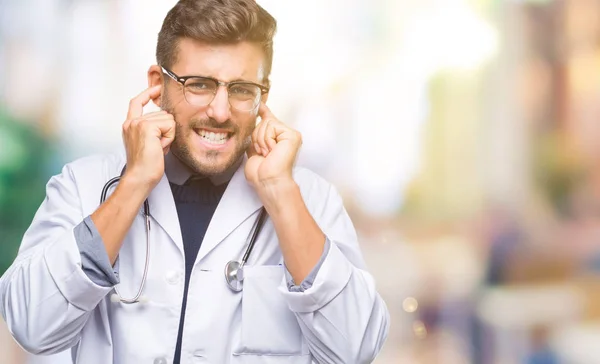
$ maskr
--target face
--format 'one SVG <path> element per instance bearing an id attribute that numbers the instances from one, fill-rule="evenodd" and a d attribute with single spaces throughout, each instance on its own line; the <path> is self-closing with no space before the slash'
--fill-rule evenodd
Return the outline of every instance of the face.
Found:
<path id="1" fill-rule="evenodd" d="M 221 174 L 238 161 L 251 143 L 250 138 L 256 123 L 258 107 L 251 111 L 238 111 L 230 106 L 226 87 L 219 87 L 214 99 L 209 105 L 203 107 L 191 106 L 185 99 L 182 85 L 162 73 L 160 67 L 153 65 L 149 72 L 150 85 L 165 81 L 159 106 L 174 116 L 177 126 L 175 139 L 170 148 L 171 152 L 196 173 L 207 175 Z M 179 44 L 178 61 L 169 69 L 179 76 L 199 76 L 212 77 L 224 82 L 240 80 L 263 84 L 264 56 L 259 46 L 248 42 L 244 42 L 228 45 L 213 45 L 188 39 L 182 39 Z M 263 101 L 267 100 L 263 95 Z"/>

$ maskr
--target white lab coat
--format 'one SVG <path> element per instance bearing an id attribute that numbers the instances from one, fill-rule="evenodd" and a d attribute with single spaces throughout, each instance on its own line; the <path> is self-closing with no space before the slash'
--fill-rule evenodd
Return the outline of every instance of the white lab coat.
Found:
<path id="1" fill-rule="evenodd" d="M 366 271 L 354 228 L 335 189 L 327 182 L 306 169 L 295 168 L 294 175 L 310 212 L 332 243 L 328 254 L 311 288 L 302 293 L 290 293 L 285 282 L 282 256 L 272 222 L 268 220 L 260 234 L 245 270 L 244 291 L 239 293 L 232 292 L 224 281 L 224 266 L 231 259 L 240 259 L 245 249 L 248 235 L 262 203 L 245 179 L 243 163 L 231 180 L 211 221 L 199 251 L 191 277 L 182 346 L 182 363 L 369 363 L 380 350 L 388 333 L 389 313 L 375 286 L 372 276 Z M 109 179 L 119 174 L 125 163 L 123 156 L 93 156 L 78 160 L 65 166 L 61 174 L 52 178 L 47 185 L 47 195 L 24 237 L 17 259 L 0 280 L 0 308 L 11 332 L 19 344 L 28 351 L 37 354 L 49 354 L 72 348 L 73 363 L 94 364 L 171 363 L 177 337 L 184 283 L 184 257 L 182 239 L 176 208 L 166 175 L 149 196 L 152 226 L 150 267 L 144 295 L 149 299 L 148 303 L 129 305 L 110 302 L 111 289 L 94 284 L 81 269 L 80 255 L 72 229 L 98 208 L 102 188 Z M 129 298 L 137 292 L 143 273 L 145 254 L 145 226 L 141 209 L 123 244 L 118 258 L 121 294 Z"/>

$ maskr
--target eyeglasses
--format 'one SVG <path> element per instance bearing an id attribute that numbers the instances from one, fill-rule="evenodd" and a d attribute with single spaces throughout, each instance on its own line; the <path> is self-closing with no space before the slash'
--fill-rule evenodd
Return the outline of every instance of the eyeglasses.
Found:
<path id="1" fill-rule="evenodd" d="M 269 88 L 255 83 L 244 81 L 240 81 L 224 82 L 210 77 L 194 76 L 178 76 L 173 72 L 161 66 L 163 72 L 168 76 L 183 86 L 184 93 L 184 97 L 189 104 L 193 106 L 202 107 L 209 105 L 214 99 L 220 85 L 226 87 L 228 92 L 228 99 L 231 106 L 238 111 L 250 111 L 255 109 L 260 102 L 261 96 L 269 91 Z"/>

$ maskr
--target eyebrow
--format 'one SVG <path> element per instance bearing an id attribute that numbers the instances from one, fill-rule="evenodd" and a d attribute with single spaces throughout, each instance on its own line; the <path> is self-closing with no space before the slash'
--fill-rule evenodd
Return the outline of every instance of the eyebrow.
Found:
<path id="1" fill-rule="evenodd" d="M 251 83 L 260 84 L 260 83 L 253 81 L 245 79 L 239 78 L 235 78 L 237 79 L 234 79 L 228 82 L 242 82 Z"/>
<path id="2" fill-rule="evenodd" d="M 262 85 L 263 84 L 259 81 L 257 82 L 246 79 L 240 78 L 239 77 L 226 82 L 232 83 L 230 82 L 239 82 L 250 83 L 260 85 Z M 206 78 L 210 79 L 219 80 L 218 78 L 213 76 L 214 75 L 191 75 L 187 76 L 181 76 L 184 77 L 195 77 Z"/>

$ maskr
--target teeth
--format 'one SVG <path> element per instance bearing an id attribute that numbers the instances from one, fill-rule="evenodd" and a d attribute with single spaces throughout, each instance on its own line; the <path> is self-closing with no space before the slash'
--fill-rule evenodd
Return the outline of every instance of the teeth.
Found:
<path id="1" fill-rule="evenodd" d="M 207 141 L 213 144 L 224 144 L 227 140 L 227 133 L 219 133 L 209 132 L 205 130 L 200 130 L 199 135 L 201 136 Z"/>

